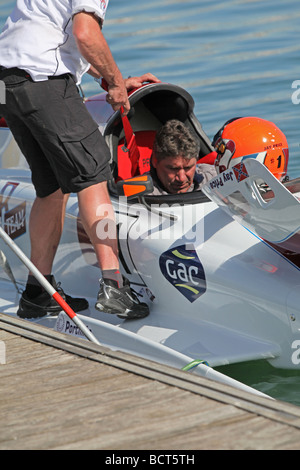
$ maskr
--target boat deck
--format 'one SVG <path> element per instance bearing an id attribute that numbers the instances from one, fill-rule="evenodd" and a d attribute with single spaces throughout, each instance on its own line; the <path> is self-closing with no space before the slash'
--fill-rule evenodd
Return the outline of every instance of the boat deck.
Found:
<path id="1" fill-rule="evenodd" d="M 300 449 L 300 408 L 286 403 L 252 395 L 186 372 L 181 371 L 96 345 L 87 341 L 64 335 L 36 324 L 0 314 L 0 340 L 5 346 L 5 361 L 0 362 L 0 450 L 48 450 L 52 449 L 77 450 L 95 449 L 104 450 L 184 450 L 219 449 Z"/>

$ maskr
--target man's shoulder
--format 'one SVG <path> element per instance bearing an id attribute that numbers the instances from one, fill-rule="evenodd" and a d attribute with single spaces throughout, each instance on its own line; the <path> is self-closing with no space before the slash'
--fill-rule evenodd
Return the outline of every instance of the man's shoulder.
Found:
<path id="1" fill-rule="evenodd" d="M 204 164 L 198 163 L 196 166 L 196 168 L 194 180 L 194 189 L 192 190 L 197 191 L 202 189 L 202 188 L 206 183 L 217 175 L 217 173 L 214 165 L 208 164 L 202 163 Z"/>
<path id="2" fill-rule="evenodd" d="M 216 176 L 217 176 L 215 165 L 203 163 L 198 163 L 196 166 L 196 172 L 199 174 L 203 175 L 204 178 L 207 182 L 210 178 L 211 179 Z"/>
<path id="3" fill-rule="evenodd" d="M 143 174 L 151 176 L 153 184 L 153 190 L 150 195 L 161 195 L 168 194 L 160 185 L 160 184 L 157 178 L 153 172 L 150 171 Z"/>

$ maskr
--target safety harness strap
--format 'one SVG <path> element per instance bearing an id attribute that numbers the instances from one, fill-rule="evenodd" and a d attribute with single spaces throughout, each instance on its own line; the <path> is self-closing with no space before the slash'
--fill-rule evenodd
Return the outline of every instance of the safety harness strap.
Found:
<path id="1" fill-rule="evenodd" d="M 140 153 L 138 148 L 136 142 L 135 134 L 133 132 L 132 127 L 127 116 L 128 115 L 123 115 L 124 109 L 122 106 L 120 110 L 125 136 L 125 140 L 124 145 L 122 149 L 125 153 L 129 152 L 129 157 L 132 164 L 132 171 L 131 169 L 132 176 L 135 176 L 140 169 L 139 167 Z"/>

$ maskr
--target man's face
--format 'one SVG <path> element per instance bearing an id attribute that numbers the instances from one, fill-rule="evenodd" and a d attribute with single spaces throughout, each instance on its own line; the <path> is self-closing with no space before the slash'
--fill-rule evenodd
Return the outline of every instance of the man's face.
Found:
<path id="1" fill-rule="evenodd" d="M 159 161 L 153 156 L 152 163 L 156 171 L 159 179 L 168 193 L 172 194 L 179 193 L 185 193 L 190 187 L 192 185 L 196 167 L 196 158 L 186 159 L 180 156 L 175 157 L 167 157 Z"/>

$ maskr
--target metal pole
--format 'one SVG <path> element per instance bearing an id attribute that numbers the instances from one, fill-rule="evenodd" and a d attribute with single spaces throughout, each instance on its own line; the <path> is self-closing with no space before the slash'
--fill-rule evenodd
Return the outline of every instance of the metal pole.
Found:
<path id="1" fill-rule="evenodd" d="M 45 289 L 48 293 L 62 308 L 65 312 L 71 319 L 80 329 L 85 336 L 91 341 L 99 345 L 100 343 L 88 328 L 84 324 L 78 317 L 76 314 L 60 295 L 35 266 L 2 228 L 0 226 L 0 236 L 3 240 L 12 250 L 23 263 L 29 270 L 37 280 Z"/>

